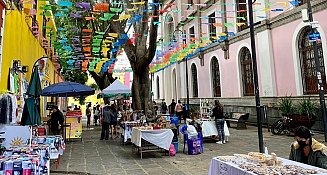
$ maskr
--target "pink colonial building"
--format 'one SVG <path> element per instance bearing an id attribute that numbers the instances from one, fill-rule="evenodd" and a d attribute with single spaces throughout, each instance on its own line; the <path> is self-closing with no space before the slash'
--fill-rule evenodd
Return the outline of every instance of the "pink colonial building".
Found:
<path id="1" fill-rule="evenodd" d="M 186 82 L 185 73 L 187 67 L 189 76 L 189 92 L 191 108 L 199 107 L 200 99 L 208 99 L 212 101 L 217 98 L 224 104 L 226 111 L 239 112 L 247 112 L 251 114 L 250 120 L 255 121 L 256 119 L 251 53 L 251 47 L 248 22 L 247 0 L 168 0 L 164 2 L 168 7 L 161 22 L 160 32 L 164 43 L 169 43 L 178 30 L 184 32 L 188 44 L 192 38 L 206 37 L 213 41 L 225 37 L 225 41 L 212 43 L 202 51 L 189 58 L 186 67 L 184 59 L 153 74 L 152 85 L 155 99 L 159 102 L 163 100 L 169 105 L 172 99 L 186 99 Z M 268 119 L 272 121 L 281 116 L 276 108 L 278 98 L 285 96 L 294 96 L 294 98 L 301 98 L 307 96 L 318 98 L 317 84 L 315 74 L 313 48 L 308 38 L 309 30 L 308 23 L 303 22 L 301 11 L 307 8 L 306 0 L 293 1 L 283 0 L 257 0 L 254 5 L 255 35 L 260 95 L 262 105 L 268 106 Z M 318 44 L 319 50 L 319 58 L 321 62 L 321 69 L 324 84 L 326 85 L 327 43 L 326 37 L 327 27 L 327 0 L 311 0 L 314 20 L 320 22 L 318 30 L 321 35 L 321 40 Z M 157 49 L 162 50 L 169 50 L 168 44 L 163 44 Z M 318 121 L 317 127 L 321 126 Z"/>

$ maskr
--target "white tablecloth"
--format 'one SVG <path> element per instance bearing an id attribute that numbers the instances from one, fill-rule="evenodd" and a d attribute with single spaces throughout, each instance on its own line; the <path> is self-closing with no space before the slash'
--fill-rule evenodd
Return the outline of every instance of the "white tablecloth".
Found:
<path id="1" fill-rule="evenodd" d="M 218 133 L 215 123 L 215 121 L 201 121 L 202 123 L 202 131 L 203 137 L 210 137 L 214 135 L 218 135 Z"/>
<path id="2" fill-rule="evenodd" d="M 239 167 L 238 165 L 231 162 L 225 162 L 216 158 L 213 158 L 211 161 L 210 167 L 209 168 L 208 175 L 255 175 L 254 173 L 246 171 L 240 168 Z M 304 164 L 286 159 L 282 158 L 277 158 L 281 160 L 282 160 L 284 165 L 296 165 L 300 166 L 304 168 L 317 170 L 321 172 L 326 172 L 326 170 L 312 166 Z M 327 175 L 327 173 L 319 173 L 319 175 Z"/>
<path id="3" fill-rule="evenodd" d="M 166 150 L 169 150 L 170 145 L 172 141 L 174 135 L 171 129 L 167 129 L 151 130 L 141 130 L 136 128 L 132 128 L 132 143 L 139 147 L 141 147 L 141 140 L 143 139 L 157 146 Z"/>
<path id="4" fill-rule="evenodd" d="M 124 128 L 123 132 L 124 136 L 124 142 L 127 142 L 127 140 L 132 138 L 132 129 L 131 125 L 132 125 L 136 126 L 135 125 L 140 123 L 141 122 L 127 121 L 125 122 L 124 123 Z"/>

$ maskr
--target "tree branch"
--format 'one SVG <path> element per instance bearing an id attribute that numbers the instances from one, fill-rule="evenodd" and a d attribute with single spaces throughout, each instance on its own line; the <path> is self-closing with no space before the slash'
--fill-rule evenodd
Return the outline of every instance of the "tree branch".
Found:
<path id="1" fill-rule="evenodd" d="M 152 61 L 155 55 L 156 50 L 157 46 L 156 44 L 157 40 L 158 32 L 158 25 L 155 25 L 154 23 L 159 21 L 159 17 L 155 17 L 157 18 L 152 18 L 151 25 L 150 24 L 149 39 L 149 46 L 147 50 L 147 56 L 146 56 L 144 64 L 147 65 L 149 65 Z M 154 7 L 154 11 L 153 15 L 155 16 L 159 16 L 159 5 L 155 6 Z M 152 1 L 155 3 L 156 3 L 160 2 L 157 0 Z"/>

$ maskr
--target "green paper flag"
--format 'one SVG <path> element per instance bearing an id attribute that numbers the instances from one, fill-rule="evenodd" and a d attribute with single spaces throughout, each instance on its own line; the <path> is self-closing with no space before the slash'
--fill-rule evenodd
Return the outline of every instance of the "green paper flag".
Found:
<path id="1" fill-rule="evenodd" d="M 110 11 L 112 12 L 119 13 L 120 13 L 124 10 L 121 8 L 110 8 Z"/>
<path id="2" fill-rule="evenodd" d="M 224 23 L 225 27 L 233 27 L 233 24 L 231 23 L 225 23 L 225 25 Z"/>

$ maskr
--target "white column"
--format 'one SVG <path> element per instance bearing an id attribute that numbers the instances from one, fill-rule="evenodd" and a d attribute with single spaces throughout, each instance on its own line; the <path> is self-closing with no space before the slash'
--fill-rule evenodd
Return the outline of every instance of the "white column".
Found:
<path id="1" fill-rule="evenodd" d="M 271 32 L 270 30 L 266 30 L 257 34 L 257 40 L 258 44 L 257 46 L 259 65 L 260 66 L 259 73 L 260 78 L 261 82 L 262 92 L 261 91 L 262 96 L 267 97 L 271 97 L 277 95 L 276 90 L 276 83 L 275 70 L 273 53 L 272 48 L 271 36 Z"/>

